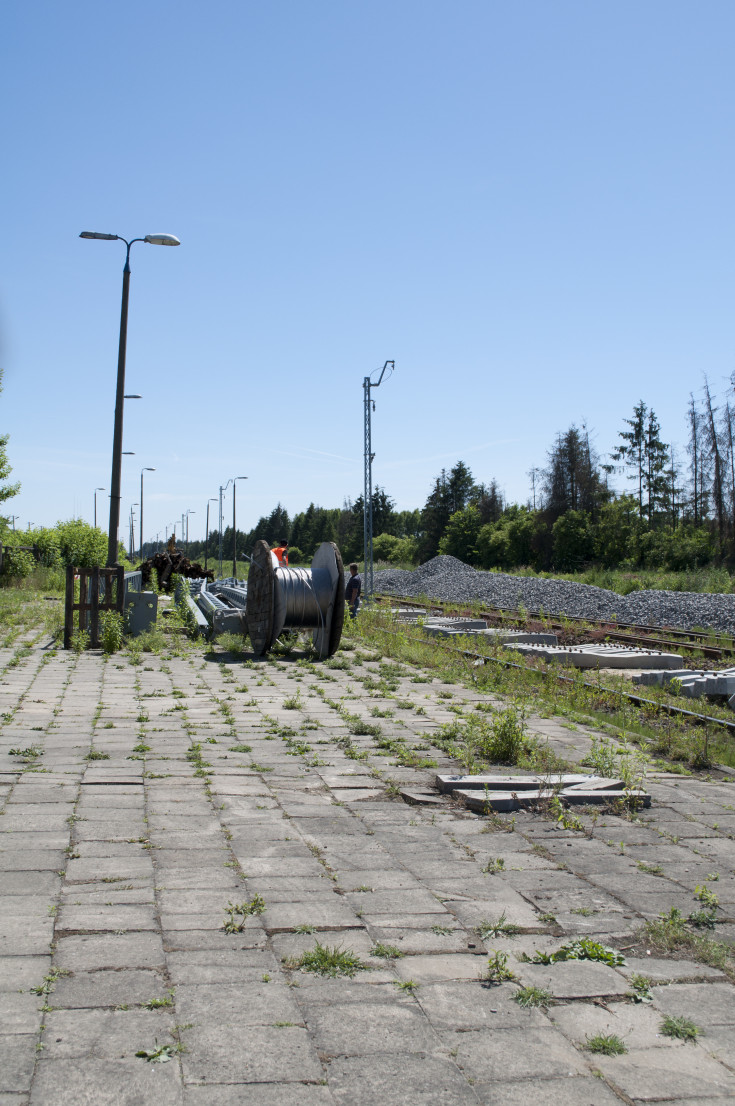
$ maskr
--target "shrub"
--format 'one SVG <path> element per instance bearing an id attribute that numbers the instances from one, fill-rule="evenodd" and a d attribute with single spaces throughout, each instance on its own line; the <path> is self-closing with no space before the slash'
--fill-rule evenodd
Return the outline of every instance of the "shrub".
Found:
<path id="1" fill-rule="evenodd" d="M 3 565 L 0 574 L 0 582 L 5 585 L 22 580 L 32 573 L 36 564 L 31 553 L 23 551 L 13 546 L 4 544 L 3 553 Z"/>
<path id="2" fill-rule="evenodd" d="M 62 563 L 66 566 L 89 568 L 104 564 L 107 553 L 107 537 L 103 531 L 90 525 L 81 519 L 72 519 L 65 522 L 58 522 L 56 527 L 59 555 Z"/>
<path id="3" fill-rule="evenodd" d="M 102 649 L 105 654 L 113 654 L 123 646 L 123 617 L 118 611 L 104 611 L 100 617 L 100 633 Z"/>

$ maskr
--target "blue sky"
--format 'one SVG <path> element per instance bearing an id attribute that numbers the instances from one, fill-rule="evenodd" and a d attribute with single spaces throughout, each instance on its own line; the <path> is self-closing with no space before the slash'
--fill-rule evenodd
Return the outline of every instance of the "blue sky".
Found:
<path id="1" fill-rule="evenodd" d="M 122 524 L 138 495 L 141 466 L 156 467 L 146 480 L 146 540 L 191 508 L 191 533 L 203 532 L 206 501 L 233 475 L 249 476 L 238 492 L 238 519 L 246 529 L 280 500 L 292 514 L 313 501 L 331 507 L 362 493 L 362 378 L 393 358 L 397 371 L 375 394 L 374 477 L 403 508 L 422 506 L 437 472 L 462 458 L 480 481 L 496 478 L 511 500 L 529 496 L 528 468 L 542 465 L 555 433 L 586 420 L 599 450 L 606 454 L 639 398 L 656 408 L 665 439 L 684 447 L 686 402 L 707 373 L 717 394 L 733 370 L 735 254 L 733 238 L 733 6 L 731 2 L 540 0 L 421 0 L 232 2 L 58 3 L 16 0 L 5 7 L 0 26 L 0 69 L 5 157 L 0 321 L 5 390 L 0 401 L 0 432 L 10 432 L 9 456 L 23 491 L 9 506 L 22 525 L 91 514 L 94 486 L 109 486 L 123 246 L 77 238 L 84 228 L 133 237 L 164 230 L 180 237 L 181 248 L 133 247 L 126 390 L 144 395 L 126 408 Z"/>

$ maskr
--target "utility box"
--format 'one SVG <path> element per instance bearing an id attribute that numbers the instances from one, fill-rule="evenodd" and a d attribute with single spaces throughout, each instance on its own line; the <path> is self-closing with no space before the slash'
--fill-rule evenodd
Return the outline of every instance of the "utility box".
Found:
<path id="1" fill-rule="evenodd" d="M 129 633 L 134 637 L 150 629 L 155 625 L 157 618 L 158 595 L 154 591 L 128 592 L 125 604 L 125 614 Z"/>

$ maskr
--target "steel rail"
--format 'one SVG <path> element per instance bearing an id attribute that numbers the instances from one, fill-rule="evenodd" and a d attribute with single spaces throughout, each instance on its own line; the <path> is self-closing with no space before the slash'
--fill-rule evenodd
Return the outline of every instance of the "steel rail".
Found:
<path id="1" fill-rule="evenodd" d="M 651 645 L 682 648 L 700 652 L 709 657 L 722 659 L 735 655 L 735 640 L 729 635 L 719 635 L 729 640 L 727 644 L 720 646 L 708 643 L 712 640 L 703 632 L 664 627 L 640 626 L 608 620 L 585 619 L 578 616 L 565 616 L 542 614 L 530 611 L 523 612 L 512 608 L 497 607 L 480 611 L 479 617 L 494 619 L 505 616 L 507 620 L 522 620 L 528 615 L 542 620 L 552 628 L 562 628 L 570 622 L 604 632 L 611 639 L 630 643 L 635 642 Z M 421 600 L 413 597 L 381 592 L 374 597 L 379 601 L 397 601 L 424 609 L 433 609 L 458 612 L 466 610 L 468 605 L 446 603 L 446 608 L 443 601 Z M 632 630 L 633 634 L 625 635 L 621 630 Z M 663 633 L 666 637 L 650 636 Z"/>

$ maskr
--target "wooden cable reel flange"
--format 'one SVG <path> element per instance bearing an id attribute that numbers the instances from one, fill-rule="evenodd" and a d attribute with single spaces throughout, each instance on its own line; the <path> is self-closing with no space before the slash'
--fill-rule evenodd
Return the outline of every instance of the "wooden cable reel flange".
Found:
<path id="1" fill-rule="evenodd" d="M 255 543 L 248 578 L 246 621 L 253 651 L 256 656 L 262 655 L 272 647 L 284 629 L 311 629 L 313 645 L 320 659 L 332 656 L 340 642 L 344 619 L 344 602 L 345 588 L 343 562 L 335 543 L 325 542 L 320 545 L 312 561 L 311 569 L 281 567 L 265 541 L 261 540 Z"/>

